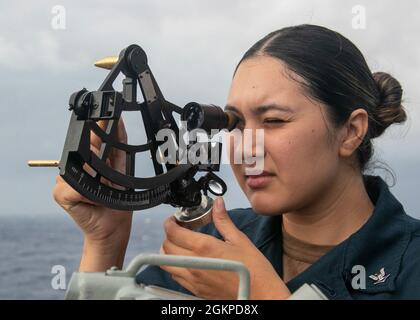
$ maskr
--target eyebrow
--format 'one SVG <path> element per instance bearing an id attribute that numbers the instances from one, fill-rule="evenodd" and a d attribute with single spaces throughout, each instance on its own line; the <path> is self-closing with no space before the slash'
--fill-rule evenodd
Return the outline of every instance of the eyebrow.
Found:
<path id="1" fill-rule="evenodd" d="M 255 115 L 260 115 L 265 113 L 271 110 L 274 110 L 281 111 L 289 113 L 293 113 L 293 111 L 290 107 L 282 105 L 274 104 L 270 104 L 268 105 L 261 105 L 257 107 L 252 109 L 251 112 Z M 239 114 L 243 114 L 239 111 L 239 109 L 232 105 L 226 105 L 225 107 L 225 111 L 231 111 L 235 112 Z"/>

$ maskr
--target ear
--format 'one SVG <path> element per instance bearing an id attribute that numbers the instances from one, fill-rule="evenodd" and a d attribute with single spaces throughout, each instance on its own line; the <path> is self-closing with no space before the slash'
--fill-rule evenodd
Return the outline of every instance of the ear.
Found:
<path id="1" fill-rule="evenodd" d="M 345 126 L 343 135 L 339 151 L 341 156 L 346 157 L 350 157 L 358 147 L 359 147 L 368 131 L 368 115 L 367 111 L 361 108 L 357 108 L 359 109 L 354 110 L 347 121 Z"/>

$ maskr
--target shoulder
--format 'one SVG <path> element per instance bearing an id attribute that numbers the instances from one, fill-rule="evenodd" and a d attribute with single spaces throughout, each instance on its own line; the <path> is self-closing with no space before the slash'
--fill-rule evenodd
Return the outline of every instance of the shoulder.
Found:
<path id="1" fill-rule="evenodd" d="M 405 220 L 406 231 L 409 235 L 409 242 L 406 250 L 403 257 L 403 262 L 407 263 L 415 261 L 418 265 L 418 269 L 420 273 L 420 220 L 414 218 L 410 216 L 406 215 Z"/>
<path id="2" fill-rule="evenodd" d="M 398 291 L 404 295 L 400 298 L 407 299 L 420 299 L 420 220 L 414 218 L 410 216 L 406 216 L 406 225 L 407 231 L 410 235 L 409 241 L 401 261 L 401 268 L 397 280 L 397 287 L 401 289 Z"/>

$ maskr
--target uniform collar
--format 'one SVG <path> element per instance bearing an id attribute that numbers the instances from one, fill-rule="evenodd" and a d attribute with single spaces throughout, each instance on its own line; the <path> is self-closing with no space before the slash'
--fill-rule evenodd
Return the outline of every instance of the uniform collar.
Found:
<path id="1" fill-rule="evenodd" d="M 400 270 L 402 257 L 408 245 L 410 238 L 405 212 L 399 201 L 393 196 L 384 180 L 378 176 L 365 175 L 364 180 L 368 194 L 375 206 L 373 213 L 367 222 L 356 232 L 325 255 L 299 275 L 287 283 L 290 290 L 294 291 L 306 282 L 318 285 L 329 298 L 342 299 L 351 299 L 355 289 L 352 288 L 352 279 L 361 271 L 351 270 L 356 266 L 363 266 L 366 272 L 366 289 L 357 289 L 364 293 L 375 293 L 396 291 L 395 282 Z M 373 280 L 369 276 L 378 273 L 383 268 L 387 280 L 382 282 Z"/>

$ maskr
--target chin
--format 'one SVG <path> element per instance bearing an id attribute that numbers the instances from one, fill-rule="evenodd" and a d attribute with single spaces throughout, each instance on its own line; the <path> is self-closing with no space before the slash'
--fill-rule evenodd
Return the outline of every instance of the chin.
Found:
<path id="1" fill-rule="evenodd" d="M 262 191 L 251 191 L 248 195 L 248 199 L 254 211 L 255 212 L 262 215 L 280 215 L 282 211 L 281 199 L 277 196 L 261 190 Z"/>

